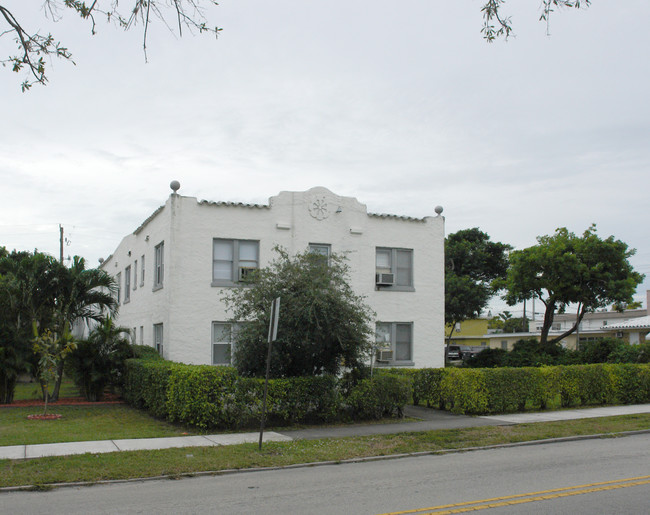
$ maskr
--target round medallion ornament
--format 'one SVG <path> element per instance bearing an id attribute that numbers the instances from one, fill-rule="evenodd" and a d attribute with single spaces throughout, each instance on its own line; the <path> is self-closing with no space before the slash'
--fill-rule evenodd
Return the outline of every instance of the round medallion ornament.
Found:
<path id="1" fill-rule="evenodd" d="M 328 217 L 330 213 L 328 204 L 327 200 L 325 196 L 318 196 L 314 197 L 309 205 L 309 211 L 312 217 L 318 220 L 322 220 Z"/>

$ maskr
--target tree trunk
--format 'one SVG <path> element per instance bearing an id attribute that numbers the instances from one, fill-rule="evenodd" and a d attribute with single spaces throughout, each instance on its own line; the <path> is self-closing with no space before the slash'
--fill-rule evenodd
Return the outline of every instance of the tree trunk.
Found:
<path id="1" fill-rule="evenodd" d="M 541 334 L 540 337 L 540 344 L 543 346 L 547 344 L 548 334 L 552 326 L 555 308 L 555 302 L 550 300 L 544 302 L 545 306 L 545 311 Z"/>
<path id="2" fill-rule="evenodd" d="M 58 401 L 60 388 L 62 380 L 63 374 L 64 365 L 64 361 L 62 358 L 57 365 L 57 376 L 55 382 L 54 388 L 51 395 L 49 397 L 50 402 L 54 402 Z"/>

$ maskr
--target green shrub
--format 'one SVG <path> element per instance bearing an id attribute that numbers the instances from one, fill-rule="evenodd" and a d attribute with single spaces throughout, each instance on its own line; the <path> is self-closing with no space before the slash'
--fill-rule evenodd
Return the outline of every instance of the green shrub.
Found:
<path id="1" fill-rule="evenodd" d="M 372 378 L 360 381 L 351 391 L 346 401 L 351 416 L 356 419 L 379 419 L 386 416 L 403 416 L 403 409 L 411 395 L 411 384 L 409 378 L 388 374 L 383 374 Z"/>
<path id="2" fill-rule="evenodd" d="M 622 364 L 611 366 L 615 395 L 619 403 L 628 404 L 645 403 L 650 402 L 650 365 L 644 364 Z"/>
<path id="3" fill-rule="evenodd" d="M 174 366 L 178 366 L 178 364 L 164 360 L 139 360 L 134 359 L 126 361 L 126 377 L 123 394 L 126 401 L 136 407 L 146 409 L 153 415 L 160 418 L 168 416 L 167 407 L 167 395 L 171 373 Z"/>
<path id="4" fill-rule="evenodd" d="M 536 368 L 498 368 L 482 370 L 487 398 L 487 413 L 505 413 L 523 411 L 529 398 L 535 398 L 539 387 L 540 375 Z"/>
<path id="5" fill-rule="evenodd" d="M 237 376 L 234 367 L 217 367 L 206 365 L 201 366 L 180 364 L 176 364 L 171 369 L 168 385 L 167 396 L 167 412 L 169 420 L 173 422 L 178 422 L 202 428 L 223 427 L 226 423 L 223 416 L 223 402 L 226 393 L 232 391 Z"/>
<path id="6" fill-rule="evenodd" d="M 439 408 L 441 401 L 441 383 L 447 369 L 441 368 L 436 369 L 428 368 L 426 369 L 418 369 L 413 376 L 412 386 L 413 390 L 413 400 L 415 405 L 419 405 L 420 401 L 425 402 L 427 407 Z"/>
<path id="7" fill-rule="evenodd" d="M 443 377 L 440 386 L 440 408 L 449 410 L 454 413 L 477 414 L 483 414 L 487 412 L 488 404 L 488 398 L 484 377 L 484 369 L 461 369 L 449 368 Z"/>
<path id="8" fill-rule="evenodd" d="M 487 348 L 465 361 L 464 366 L 470 368 L 491 368 L 504 366 L 504 362 L 508 354 L 506 350 L 495 348 Z"/>
<path id="9" fill-rule="evenodd" d="M 145 345 L 132 345 L 131 348 L 133 352 L 133 358 L 138 359 L 163 360 L 159 353 L 157 349 L 151 346 Z"/>

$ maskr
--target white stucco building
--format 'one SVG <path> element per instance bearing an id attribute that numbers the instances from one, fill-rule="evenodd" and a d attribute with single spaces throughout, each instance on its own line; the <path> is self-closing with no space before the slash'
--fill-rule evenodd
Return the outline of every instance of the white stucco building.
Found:
<path id="1" fill-rule="evenodd" d="M 384 366 L 444 367 L 444 218 L 436 207 L 437 215 L 420 219 L 390 215 L 371 214 L 355 198 L 338 196 L 321 186 L 304 192 L 281 192 L 265 205 L 202 201 L 177 194 L 178 184 L 171 183 L 175 190 L 165 202 L 131 234 L 126 235 L 113 254 L 102 263 L 101 268 L 116 278 L 120 286 L 118 324 L 130 328 L 136 343 L 157 346 L 166 359 L 195 364 L 225 364 L 229 362 L 232 327 L 222 301 L 223 289 L 245 287 L 247 270 L 264 266 L 274 258 L 273 246 L 279 245 L 292 254 L 308 249 L 321 253 L 346 253 L 351 272 L 350 283 L 376 313 L 376 330 L 387 351 L 377 356 Z"/>

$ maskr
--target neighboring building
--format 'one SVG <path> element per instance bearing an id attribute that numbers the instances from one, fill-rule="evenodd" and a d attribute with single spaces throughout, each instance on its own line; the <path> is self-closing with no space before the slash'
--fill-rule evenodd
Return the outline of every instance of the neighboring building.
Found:
<path id="1" fill-rule="evenodd" d="M 311 250 L 322 254 L 343 253 L 348 257 L 351 272 L 350 284 L 376 313 L 377 339 L 386 349 L 377 355 L 382 366 L 442 367 L 444 362 L 444 220 L 438 207 L 438 215 L 421 219 L 368 213 L 365 205 L 350 197 L 341 197 L 320 186 L 304 192 L 281 192 L 265 205 L 202 201 L 177 194 L 178 183 L 171 183 L 174 191 L 166 202 L 121 242 L 115 251 L 100 267 L 117 279 L 120 287 L 118 324 L 130 328 L 135 343 L 155 346 L 166 359 L 188 363 L 217 365 L 230 363 L 232 334 L 236 329 L 222 301 L 223 291 L 235 287 L 245 287 L 249 270 L 267 265 L 275 256 L 272 248 L 277 244 L 291 253 Z"/>
<path id="2" fill-rule="evenodd" d="M 647 319 L 647 309 L 634 309 L 621 312 L 613 311 L 599 311 L 586 313 L 578 327 L 577 331 L 564 338 L 561 343 L 564 347 L 574 349 L 579 348 L 579 344 L 602 338 L 618 338 L 623 339 L 633 344 L 644 343 L 646 334 L 650 331 L 649 323 Z M 576 319 L 576 314 L 555 314 L 549 334 L 549 338 L 557 337 L 572 327 Z M 540 337 L 543 319 L 529 322 L 530 335 L 534 337 Z"/>
<path id="3" fill-rule="evenodd" d="M 450 339 L 449 344 L 454 345 L 477 346 L 487 346 L 487 340 L 486 335 L 488 332 L 488 319 L 482 318 L 477 319 L 471 319 L 456 323 Z M 445 328 L 445 337 L 449 339 L 451 328 L 449 323 Z"/>

